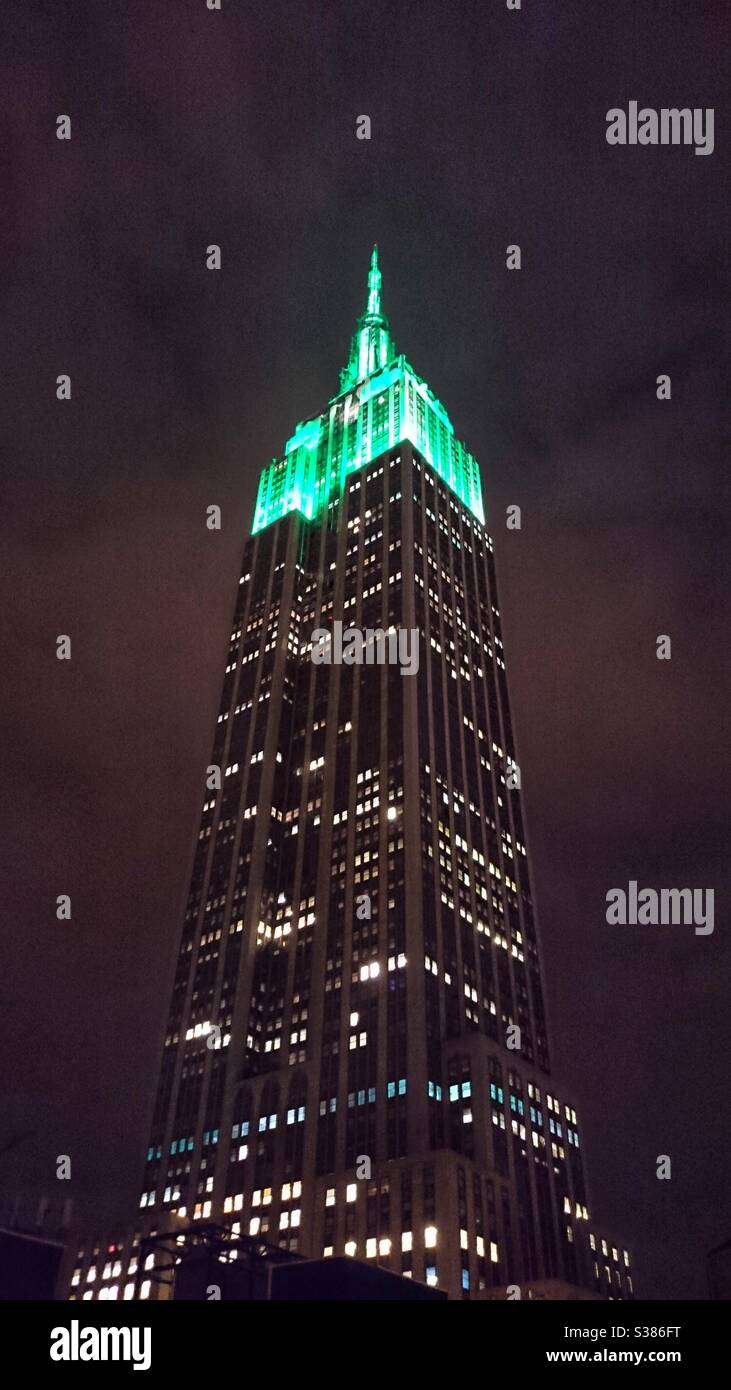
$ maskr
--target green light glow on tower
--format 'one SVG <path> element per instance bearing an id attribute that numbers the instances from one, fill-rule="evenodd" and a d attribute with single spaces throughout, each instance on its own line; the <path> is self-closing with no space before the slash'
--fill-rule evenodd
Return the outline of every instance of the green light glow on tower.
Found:
<path id="1" fill-rule="evenodd" d="M 480 476 L 477 461 L 456 438 L 448 414 L 426 383 L 416 374 L 403 355 L 397 355 L 386 317 L 381 310 L 381 277 L 377 250 L 374 246 L 369 270 L 367 305 L 353 335 L 348 363 L 340 374 L 340 390 L 322 413 L 298 424 L 281 457 L 261 472 L 252 535 L 294 509 L 312 520 L 336 493 L 342 492 L 348 476 L 397 444 L 409 440 L 462 502 L 484 523 Z"/>

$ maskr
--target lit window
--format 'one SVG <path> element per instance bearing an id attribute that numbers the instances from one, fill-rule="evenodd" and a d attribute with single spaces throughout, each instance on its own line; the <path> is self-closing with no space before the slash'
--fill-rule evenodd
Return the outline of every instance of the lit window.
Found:
<path id="1" fill-rule="evenodd" d="M 401 1241 L 401 1249 L 405 1252 L 411 1251 L 413 1247 L 413 1236 L 411 1231 L 402 1232 Z"/>
<path id="2" fill-rule="evenodd" d="M 327 1208 L 335 1205 L 335 1188 L 327 1189 L 326 1196 L 326 1200 L 325 1204 Z"/>
<path id="3" fill-rule="evenodd" d="M 366 1258 L 373 1258 L 376 1256 L 377 1246 L 376 1238 L 368 1238 L 366 1242 Z"/>
<path id="4" fill-rule="evenodd" d="M 347 1184 L 346 1191 L 346 1201 L 350 1203 L 356 1201 L 357 1191 L 357 1187 L 355 1183 Z"/>
<path id="5" fill-rule="evenodd" d="M 389 1256 L 391 1252 L 391 1240 L 387 1237 L 379 1239 L 378 1251 L 379 1249 L 379 1255 L 384 1256 Z"/>
<path id="6" fill-rule="evenodd" d="M 249 1228 L 249 1234 L 254 1236 L 259 1234 L 260 1226 L 261 1222 L 259 1217 L 254 1217 L 250 1219 Z"/>
<path id="7" fill-rule="evenodd" d="M 437 1228 L 433 1226 L 429 1226 L 425 1228 L 424 1237 L 424 1243 L 426 1248 L 434 1248 L 437 1243 Z"/>
<path id="8" fill-rule="evenodd" d="M 356 1256 L 357 1246 L 356 1242 L 351 1240 L 351 1241 L 346 1242 L 344 1249 L 346 1256 L 352 1257 Z"/>

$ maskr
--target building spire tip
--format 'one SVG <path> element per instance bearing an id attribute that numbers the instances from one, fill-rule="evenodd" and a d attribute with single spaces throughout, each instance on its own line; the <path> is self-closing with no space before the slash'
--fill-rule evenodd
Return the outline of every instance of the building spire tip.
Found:
<path id="1" fill-rule="evenodd" d="M 370 316 L 381 317 L 381 308 L 380 299 L 382 278 L 378 262 L 378 245 L 374 244 L 371 257 L 368 279 L 368 299 L 366 313 Z"/>
<path id="2" fill-rule="evenodd" d="M 386 318 L 381 308 L 381 291 L 382 277 L 378 260 L 378 244 L 373 244 L 368 275 L 366 308 L 358 320 L 356 330 L 351 343 L 351 351 L 347 367 L 341 373 L 341 388 L 346 389 L 382 367 L 396 355 Z"/>

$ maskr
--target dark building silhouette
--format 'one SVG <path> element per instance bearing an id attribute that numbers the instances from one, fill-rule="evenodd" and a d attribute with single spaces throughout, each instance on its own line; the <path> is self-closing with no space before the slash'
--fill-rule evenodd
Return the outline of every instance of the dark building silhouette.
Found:
<path id="1" fill-rule="evenodd" d="M 731 1300 L 731 1238 L 717 1246 L 709 1252 L 707 1259 L 708 1280 L 711 1298 L 715 1300 Z"/>
<path id="2" fill-rule="evenodd" d="M 7 1199 L 0 1204 L 0 1301 L 50 1300 L 63 1291 L 64 1281 L 62 1271 L 66 1257 L 73 1202 L 69 1199 L 53 1202 L 45 1195 L 32 1201 L 27 1194 L 23 1198 L 19 1193 L 11 1200 Z M 22 1135 L 5 1144 L 2 1152 L 7 1152 L 28 1135 Z"/>

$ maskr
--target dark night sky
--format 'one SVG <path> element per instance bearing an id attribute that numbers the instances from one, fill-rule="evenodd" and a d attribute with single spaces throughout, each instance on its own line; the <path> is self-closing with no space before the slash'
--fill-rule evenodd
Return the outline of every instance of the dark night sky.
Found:
<path id="1" fill-rule="evenodd" d="M 556 1068 L 579 1099 L 595 1214 L 636 1244 L 641 1292 L 657 1298 L 705 1296 L 703 1252 L 731 1234 L 727 1152 L 731 1059 L 725 642 L 727 484 L 721 445 L 725 158 L 722 53 L 729 8 L 719 0 L 527 0 L 512 14 L 501 0 L 224 3 L 215 14 L 200 0 L 115 5 L 6 0 L 2 227 L 4 398 L 10 444 L 3 480 L 6 639 L 3 664 L 2 1009 L 3 1102 L 0 1147 L 22 1129 L 35 1132 L 0 1161 L 0 1198 L 74 1195 L 80 1220 L 124 1219 L 135 1202 L 204 766 L 208 759 L 240 559 L 259 473 L 300 419 L 320 409 L 338 386 L 374 240 L 380 244 L 385 302 L 397 345 L 435 390 L 481 463 L 489 522 L 495 535 L 508 661 L 543 933 Z M 716 152 L 701 158 L 690 148 L 609 148 L 604 113 L 635 98 L 642 105 L 715 107 Z M 715 888 L 716 933 L 704 939 L 687 927 L 608 928 L 604 895 L 633 877 L 648 886 Z M 518 241 L 524 253 L 520 274 L 505 270 L 505 247 Z M 72 1155 L 73 1183 L 55 1181 L 55 1155 Z M 223 246 L 222 273 L 204 269 L 207 243 Z M 56 922 L 55 897 L 72 894 L 72 923 Z M 223 506 L 223 532 L 205 529 L 205 506 Z M 56 634 L 72 635 L 72 662 L 56 662 Z M 505 530 L 506 505 L 522 505 L 523 531 Z M 55 139 L 56 114 L 72 115 L 72 141 Z M 672 1155 L 672 1181 L 655 1179 L 656 1154 Z M 657 634 L 672 635 L 672 662 L 655 659 Z M 658 373 L 671 373 L 672 402 L 656 401 Z M 55 400 L 55 378 L 72 375 L 72 401 Z M 355 118 L 371 115 L 371 142 L 355 140 Z"/>

